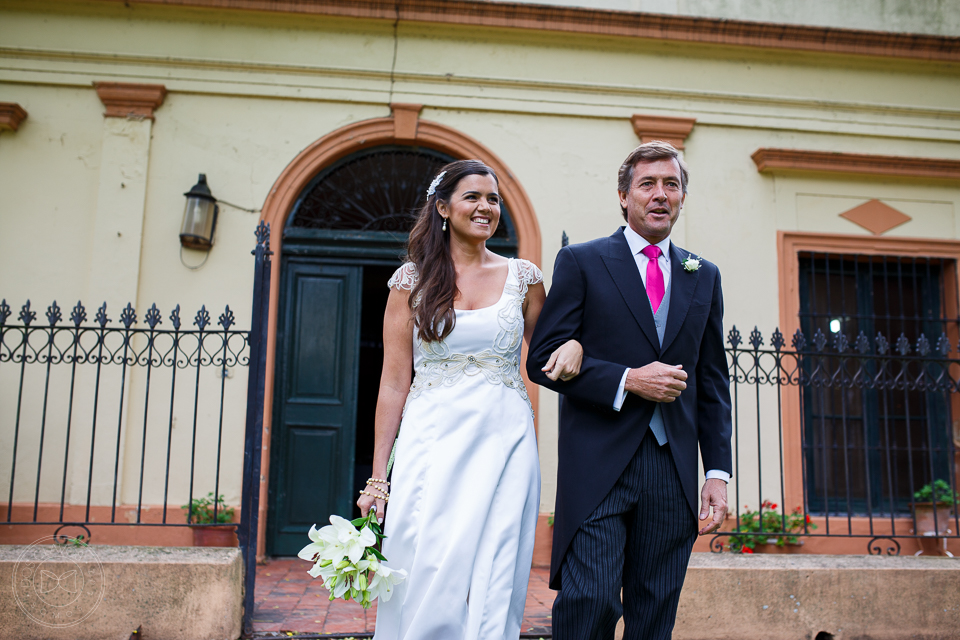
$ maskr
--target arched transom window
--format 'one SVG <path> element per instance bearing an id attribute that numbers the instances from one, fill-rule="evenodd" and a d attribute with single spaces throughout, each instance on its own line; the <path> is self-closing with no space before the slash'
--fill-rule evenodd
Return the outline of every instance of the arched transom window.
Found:
<path id="1" fill-rule="evenodd" d="M 287 227 L 307 229 L 358 231 L 380 231 L 408 233 L 414 224 L 417 212 L 424 205 L 427 187 L 442 167 L 456 159 L 446 154 L 429 148 L 396 146 L 375 147 L 349 155 L 321 171 L 304 190 L 295 205 Z M 507 203 L 501 204 L 501 222 L 493 238 L 515 246 L 516 238 Z"/>

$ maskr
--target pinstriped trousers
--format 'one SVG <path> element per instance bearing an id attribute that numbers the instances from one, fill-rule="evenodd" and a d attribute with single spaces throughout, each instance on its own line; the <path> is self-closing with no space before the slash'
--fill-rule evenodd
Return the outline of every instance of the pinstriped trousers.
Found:
<path id="1" fill-rule="evenodd" d="M 625 624 L 624 640 L 669 640 L 674 626 L 679 597 L 697 530 L 697 523 L 685 498 L 668 444 L 660 447 L 649 430 L 635 455 L 610 492 L 576 532 L 561 565 L 561 587 L 552 608 L 553 640 L 613 640 L 617 620 L 623 615 Z M 623 605 L 620 597 L 621 585 L 623 589 Z"/>

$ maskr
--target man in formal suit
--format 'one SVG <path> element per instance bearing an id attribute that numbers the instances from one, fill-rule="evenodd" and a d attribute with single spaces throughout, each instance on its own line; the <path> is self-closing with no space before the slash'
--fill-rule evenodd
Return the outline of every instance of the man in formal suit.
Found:
<path id="1" fill-rule="evenodd" d="M 612 640 L 617 620 L 624 616 L 626 639 L 653 640 L 670 638 L 683 581 L 695 537 L 715 531 L 726 517 L 726 486 L 732 470 L 730 397 L 722 332 L 722 295 L 718 267 L 674 245 L 669 238 L 686 196 L 688 170 L 676 149 L 665 142 L 651 142 L 634 149 L 620 168 L 617 188 L 626 225 L 609 237 L 562 248 L 556 259 L 551 289 L 533 335 L 526 368 L 532 381 L 561 393 L 558 481 L 550 587 L 559 590 L 552 613 L 554 640 Z M 569 380 L 547 378 L 549 354 L 571 337 L 580 341 L 585 351 L 580 375 Z M 698 506 L 698 445 L 707 474 Z"/>

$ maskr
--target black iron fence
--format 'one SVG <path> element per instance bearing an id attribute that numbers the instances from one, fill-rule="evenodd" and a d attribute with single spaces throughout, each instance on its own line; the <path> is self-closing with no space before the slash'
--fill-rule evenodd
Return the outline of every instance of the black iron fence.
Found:
<path id="1" fill-rule="evenodd" d="M 953 422 L 960 397 L 960 363 L 946 333 L 932 341 L 922 334 L 913 342 L 902 334 L 893 340 L 879 334 L 871 338 L 862 332 L 852 340 L 839 331 L 829 337 L 819 330 L 809 337 L 797 330 L 789 344 L 778 329 L 767 342 L 756 327 L 745 340 L 735 326 L 729 333 L 727 353 L 734 409 L 734 478 L 729 489 L 733 520 L 711 543 L 712 550 L 750 551 L 761 542 L 794 543 L 805 537 L 867 538 L 868 553 L 900 553 L 898 538 L 958 538 L 960 512 L 957 508 L 957 455 Z"/>
<path id="2" fill-rule="evenodd" d="M 0 490 L 6 500 L 0 520 L 9 524 L 56 525 L 55 535 L 66 529 L 90 539 L 92 526 L 236 527 L 244 557 L 246 584 L 245 626 L 249 626 L 255 571 L 265 368 L 265 348 L 270 276 L 269 227 L 262 222 L 256 231 L 253 308 L 250 329 L 237 328 L 234 311 L 227 305 L 219 315 L 203 306 L 190 317 L 177 306 L 166 315 L 155 304 L 140 316 L 130 303 L 114 317 L 105 303 L 93 311 L 79 302 L 68 311 L 54 302 L 40 316 L 28 300 L 16 313 L 5 300 L 0 305 Z M 219 501 L 225 486 L 243 492 L 229 500 Z"/>
<path id="3" fill-rule="evenodd" d="M 223 487 L 241 487 L 239 517 L 222 518 L 224 505 L 214 500 L 207 514 L 213 526 L 237 528 L 245 569 L 245 629 L 250 632 L 257 540 L 266 357 L 265 351 L 271 267 L 268 226 L 258 227 L 250 330 L 237 328 L 233 310 L 162 313 L 155 305 L 140 316 L 129 304 L 115 316 L 105 305 L 93 310 L 79 303 L 67 311 L 54 303 L 41 313 L 28 302 L 17 310 L 0 302 L 0 500 L 6 498 L 0 518 L 7 523 L 82 527 L 89 539 L 91 525 L 196 526 L 195 499 L 220 496 Z M 956 419 L 960 419 L 960 361 L 946 333 L 936 339 L 835 334 L 796 332 L 789 340 L 776 330 L 767 342 L 756 328 L 745 339 L 735 327 L 729 332 L 727 353 L 734 407 L 734 477 L 729 490 L 733 517 L 711 543 L 712 550 L 746 551 L 765 541 L 790 542 L 819 537 L 864 538 L 870 553 L 900 553 L 899 538 L 958 538 Z"/>

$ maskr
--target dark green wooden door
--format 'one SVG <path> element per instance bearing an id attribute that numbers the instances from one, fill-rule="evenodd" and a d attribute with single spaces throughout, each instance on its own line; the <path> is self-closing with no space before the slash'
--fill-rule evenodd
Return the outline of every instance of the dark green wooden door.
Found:
<path id="1" fill-rule="evenodd" d="M 324 525 L 331 513 L 351 518 L 354 457 L 362 266 L 324 264 L 315 259 L 285 256 L 282 262 L 281 309 L 279 323 L 272 445 L 268 553 L 272 555 L 294 555 L 309 541 L 306 535 L 311 524 Z"/>

